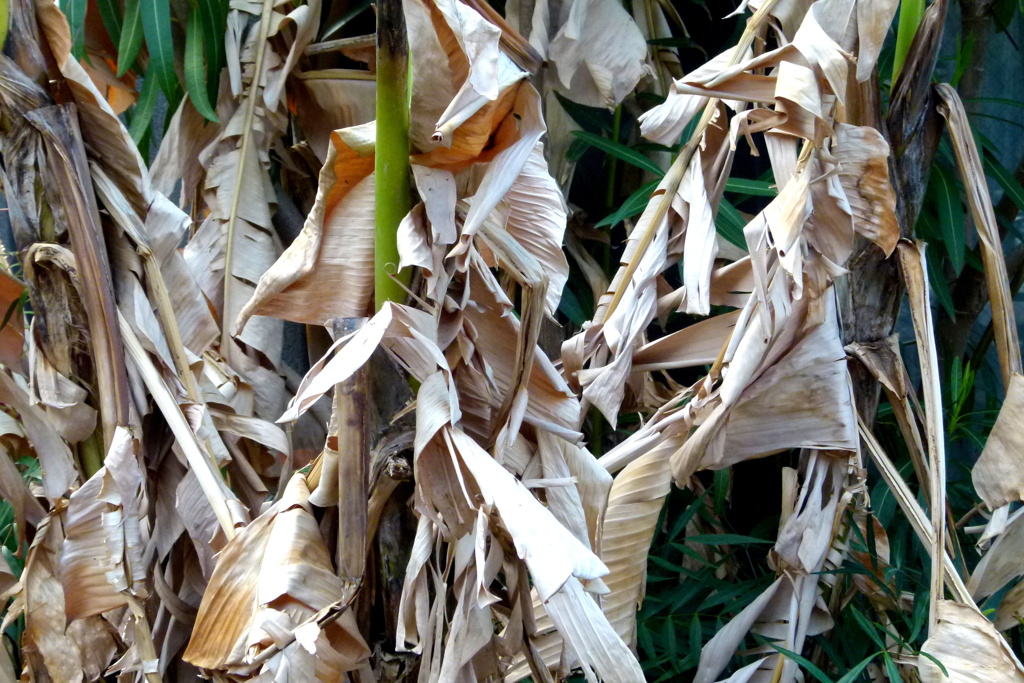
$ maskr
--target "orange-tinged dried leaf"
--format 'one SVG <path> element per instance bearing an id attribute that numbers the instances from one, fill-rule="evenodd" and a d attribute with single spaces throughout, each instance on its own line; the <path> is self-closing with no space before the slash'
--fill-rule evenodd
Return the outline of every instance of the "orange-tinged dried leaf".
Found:
<path id="1" fill-rule="evenodd" d="M 374 289 L 374 148 L 375 126 L 372 122 L 363 126 L 336 131 L 332 134 L 327 159 L 321 172 L 316 202 L 299 236 L 280 257 L 261 277 L 252 297 L 239 313 L 236 325 L 240 331 L 252 315 L 263 315 L 312 324 L 327 325 L 332 318 L 365 316 L 369 311 Z"/>
<path id="2" fill-rule="evenodd" d="M 318 679 L 336 678 L 346 671 L 356 669 L 369 653 L 351 618 L 344 616 L 321 630 L 315 627 L 315 616 L 322 610 L 347 599 L 340 579 L 336 576 L 308 502 L 309 492 L 303 474 L 297 474 L 292 478 L 282 499 L 248 526 L 221 551 L 198 613 L 194 629 L 183 659 L 205 670 L 244 674 L 260 671 L 262 655 L 270 648 L 278 649 L 297 639 L 302 646 L 291 651 L 291 657 L 303 658 L 321 642 L 340 656 L 320 659 L 314 663 Z"/>

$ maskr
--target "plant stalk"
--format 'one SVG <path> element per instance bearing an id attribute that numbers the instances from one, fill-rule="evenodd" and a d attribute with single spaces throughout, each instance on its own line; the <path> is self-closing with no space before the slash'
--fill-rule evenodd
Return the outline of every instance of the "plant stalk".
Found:
<path id="1" fill-rule="evenodd" d="M 408 283 L 409 273 L 396 280 L 399 257 L 397 238 L 397 228 L 410 209 L 409 154 L 408 44 L 401 0 L 380 0 L 377 5 L 376 71 L 377 79 L 376 102 L 375 208 L 375 309 L 379 310 L 387 301 L 402 301 L 406 296 L 402 285 Z"/>

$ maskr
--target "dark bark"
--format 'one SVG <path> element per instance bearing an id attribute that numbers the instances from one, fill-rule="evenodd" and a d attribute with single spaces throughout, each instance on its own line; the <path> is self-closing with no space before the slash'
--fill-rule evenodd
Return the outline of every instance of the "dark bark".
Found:
<path id="1" fill-rule="evenodd" d="M 947 0 L 939 0 L 928 7 L 912 44 L 899 78 L 894 86 L 890 105 L 882 129 L 891 144 L 890 179 L 896 195 L 896 214 L 902 237 L 910 236 L 922 205 L 930 168 L 938 146 L 941 124 L 932 95 L 931 78 L 937 59 L 947 7 Z M 848 263 L 849 274 L 843 302 L 844 342 L 878 343 L 893 332 L 903 293 L 899 269 L 895 256 L 887 258 L 881 249 L 872 243 L 861 241 Z M 861 365 L 851 364 L 858 409 L 867 423 L 873 422 L 879 399 L 879 385 Z M 877 125 L 878 111 L 865 94 L 860 107 L 851 110 L 851 122 L 860 125 Z"/>

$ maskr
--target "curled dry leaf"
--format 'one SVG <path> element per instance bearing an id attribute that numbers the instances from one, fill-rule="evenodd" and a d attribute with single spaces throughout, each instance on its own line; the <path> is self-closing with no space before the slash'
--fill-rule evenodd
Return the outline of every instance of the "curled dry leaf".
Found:
<path id="1" fill-rule="evenodd" d="M 964 604 L 948 600 L 941 600 L 938 604 L 938 624 L 922 647 L 922 651 L 934 657 L 945 669 L 946 674 L 929 658 L 919 656 L 917 669 L 923 683 L 950 681 L 956 683 L 974 681 L 990 681 L 1007 682 L 1024 680 L 1024 668 L 1006 642 L 987 618 L 983 616 L 973 604 Z"/>
<path id="2" fill-rule="evenodd" d="M 339 619 L 321 628 L 314 619 L 321 610 L 350 600 L 334 570 L 308 503 L 309 493 L 303 474 L 292 477 L 281 501 L 251 523 L 222 550 L 199 609 L 192 635 L 182 658 L 203 670 L 241 675 L 276 669 L 284 664 L 273 659 L 284 656 L 290 665 L 311 669 L 317 680 L 334 679 L 357 668 L 370 653 L 355 627 L 352 611 L 345 611 Z"/>

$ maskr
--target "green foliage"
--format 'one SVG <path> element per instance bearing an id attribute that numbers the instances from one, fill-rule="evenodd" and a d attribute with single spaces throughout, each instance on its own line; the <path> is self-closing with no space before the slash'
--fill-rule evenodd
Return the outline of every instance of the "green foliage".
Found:
<path id="1" fill-rule="evenodd" d="M 88 0 L 60 0 L 59 7 L 68 19 L 70 27 L 72 40 L 72 55 L 77 59 L 82 59 L 85 55 L 84 43 L 85 21 Z"/>
<path id="2" fill-rule="evenodd" d="M 125 8 L 121 28 L 119 32 L 117 74 L 119 78 L 132 69 L 142 45 L 143 35 L 141 8 L 141 0 L 126 0 Z"/>
<path id="3" fill-rule="evenodd" d="M 131 73 L 142 78 L 136 103 L 127 114 L 129 129 L 133 139 L 145 155 L 148 146 L 147 141 L 157 101 L 162 92 L 172 110 L 183 97 L 178 72 L 184 75 L 185 93 L 200 114 L 209 121 L 218 122 L 215 110 L 221 73 L 226 63 L 224 40 L 228 11 L 228 0 L 190 0 L 184 25 L 179 27 L 168 0 L 125 0 L 123 6 L 115 0 L 97 0 L 96 6 L 103 24 L 113 44 L 117 47 L 116 72 L 119 78 Z M 180 41 L 179 34 L 184 36 L 184 50 L 175 51 L 175 43 Z M 86 0 L 64 0 L 70 3 L 81 1 L 83 25 Z M 76 17 L 69 15 L 74 36 Z"/>
<path id="4" fill-rule="evenodd" d="M 963 267 L 965 247 L 965 230 L 963 210 L 960 200 L 958 189 L 951 173 L 940 163 L 936 163 L 933 167 L 927 192 L 935 207 L 941 232 L 941 240 L 946 249 L 950 262 L 955 273 L 959 274 Z"/>
<path id="5" fill-rule="evenodd" d="M 180 88 L 174 62 L 174 43 L 171 29 L 170 4 L 164 0 L 139 0 L 139 9 L 143 31 L 150 57 L 150 64 L 146 75 L 158 80 L 165 95 L 170 99 L 174 99 Z"/>
<path id="6" fill-rule="evenodd" d="M 186 88 L 197 111 L 210 121 L 218 122 L 207 88 L 207 74 L 204 53 L 209 51 L 204 36 L 204 24 L 201 11 L 192 11 L 189 16 L 186 37 L 184 69 Z"/>

